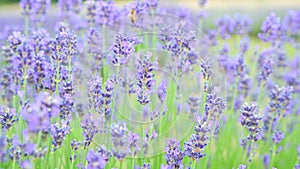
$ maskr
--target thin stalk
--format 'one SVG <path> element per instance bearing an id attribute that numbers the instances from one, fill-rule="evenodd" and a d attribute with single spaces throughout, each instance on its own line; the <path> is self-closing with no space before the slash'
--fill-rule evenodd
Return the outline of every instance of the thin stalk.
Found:
<path id="1" fill-rule="evenodd" d="M 42 135 L 42 131 L 39 131 L 38 136 L 37 140 L 38 138 L 36 146 L 38 147 L 40 143 Z"/>
<path id="2" fill-rule="evenodd" d="M 75 154 L 73 150 L 72 156 L 71 169 L 73 169 L 75 158 L 74 160 L 74 156 Z"/>
<path id="3" fill-rule="evenodd" d="M 114 110 L 116 95 L 116 86 L 114 86 L 113 99 L 112 103 L 112 107 L 111 114 L 109 118 L 108 128 L 109 130 L 110 125 L 111 127 L 113 112 L 114 114 Z M 108 147 L 109 140 L 110 138 L 109 131 L 107 131 L 107 149 Z M 117 66 L 116 73 L 116 77 L 118 77 L 119 72 L 119 68 L 121 67 Z"/>
<path id="4" fill-rule="evenodd" d="M 87 167 L 87 162 L 86 157 L 88 152 L 86 148 L 85 150 L 85 160 L 84 158 L 85 163 L 84 165 L 86 169 Z"/>
<path id="5" fill-rule="evenodd" d="M 25 35 L 26 39 L 28 39 L 29 33 L 29 17 L 27 14 L 25 17 Z"/>
<path id="6" fill-rule="evenodd" d="M 197 161 L 195 160 L 193 160 L 192 165 L 192 169 L 196 169 L 196 167 Z"/>
<path id="7" fill-rule="evenodd" d="M 46 160 L 45 168 L 49 167 L 48 166 L 48 163 L 51 149 L 51 138 L 49 138 L 48 149 Z"/>
<path id="8" fill-rule="evenodd" d="M 65 167 L 61 167 L 64 166 L 63 163 L 63 158 L 64 160 L 63 156 L 63 152 L 61 147 L 60 150 L 60 164 L 59 162 L 60 166 L 59 164 L 60 168 L 64 168 Z"/>
<path id="9" fill-rule="evenodd" d="M 133 154 L 132 159 L 132 168 L 134 168 L 135 162 L 135 158 Z"/>
<path id="10" fill-rule="evenodd" d="M 59 87 L 58 89 L 59 86 L 58 85 L 60 81 L 59 77 L 60 71 L 60 61 L 57 62 L 56 73 L 55 83 L 56 87 L 56 93 L 58 96 L 59 92 Z"/>
<path id="11" fill-rule="evenodd" d="M 277 144 L 273 143 L 272 152 L 271 161 L 269 167 L 271 169 L 272 169 L 272 168 L 274 161 L 275 157 L 274 159 L 276 153 L 275 149 L 276 151 L 276 145 Z"/>
<path id="12" fill-rule="evenodd" d="M 16 169 L 15 168 L 16 161 L 14 157 L 12 165 L 12 169 Z"/>
<path id="13" fill-rule="evenodd" d="M 208 80 L 205 80 L 204 84 L 206 85 L 206 92 L 205 90 L 204 93 L 202 101 L 202 105 L 201 110 L 204 115 L 205 110 L 205 106 L 206 104 L 208 91 L 207 90 L 208 90 L 208 86 L 209 86 Z"/>
<path id="14" fill-rule="evenodd" d="M 247 162 L 247 165 L 245 165 L 249 168 L 247 169 L 250 169 L 250 164 L 252 160 L 253 156 L 253 151 L 252 153 L 253 147 L 253 141 L 251 138 L 249 145 L 249 149 L 247 153 L 247 154 L 249 158 Z"/>
<path id="15" fill-rule="evenodd" d="M 122 169 L 123 161 L 120 161 L 119 164 L 119 169 Z"/>

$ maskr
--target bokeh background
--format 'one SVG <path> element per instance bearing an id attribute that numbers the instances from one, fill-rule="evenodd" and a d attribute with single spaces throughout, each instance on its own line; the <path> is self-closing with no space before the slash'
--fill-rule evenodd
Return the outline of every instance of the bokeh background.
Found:
<path id="1" fill-rule="evenodd" d="M 205 21 L 204 27 L 213 27 L 215 20 L 219 17 L 225 15 L 223 14 L 234 16 L 235 13 L 246 14 L 252 21 L 252 31 L 250 35 L 256 36 L 259 31 L 260 25 L 267 15 L 268 16 L 271 12 L 274 12 L 280 16 L 286 14 L 288 10 L 295 10 L 300 9 L 300 0 L 211 0 L 206 4 L 205 9 L 208 15 Z M 19 6 L 19 0 L 0 0 L 0 31 L 3 30 L 4 26 L 10 26 L 17 25 L 24 22 L 20 21 L 23 20 L 21 13 L 21 9 Z M 182 7 L 189 11 L 190 15 L 197 15 L 199 8 L 196 0 L 160 0 L 160 5 L 172 8 L 177 7 Z M 52 6 L 47 15 L 47 17 L 50 17 L 54 19 L 58 16 L 59 11 L 56 7 L 57 0 L 52 0 Z M 122 0 L 115 0 L 116 4 L 120 6 L 128 3 L 134 1 Z M 53 24 L 51 21 L 49 25 Z"/>

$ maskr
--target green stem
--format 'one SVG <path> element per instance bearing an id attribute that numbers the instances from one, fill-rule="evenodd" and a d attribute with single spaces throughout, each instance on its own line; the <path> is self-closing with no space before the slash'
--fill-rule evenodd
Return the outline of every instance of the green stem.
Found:
<path id="1" fill-rule="evenodd" d="M 49 138 L 48 148 L 46 160 L 45 168 L 49 167 L 48 166 L 48 163 L 51 149 L 51 143 L 52 145 L 51 140 L 51 138 Z"/>
<path id="2" fill-rule="evenodd" d="M 193 160 L 192 169 L 196 169 L 196 167 L 197 161 L 195 160 Z"/>
<path id="3" fill-rule="evenodd" d="M 269 167 L 271 169 L 272 169 L 274 161 L 274 159 L 276 152 L 276 144 L 273 144 L 272 151 L 271 161 Z"/>
<path id="4" fill-rule="evenodd" d="M 12 169 L 16 169 L 15 168 L 16 161 L 14 157 L 12 165 Z"/>
<path id="5" fill-rule="evenodd" d="M 135 158 L 133 154 L 132 159 L 132 168 L 134 169 L 135 161 L 135 159 L 133 158 Z"/>
<path id="6" fill-rule="evenodd" d="M 59 164 L 60 168 L 65 168 L 61 166 L 65 166 L 63 164 L 63 158 L 64 160 L 63 155 L 62 148 L 60 148 L 60 164 L 59 162 L 60 166 Z"/>
<path id="7" fill-rule="evenodd" d="M 59 92 L 59 87 L 58 89 L 60 80 L 59 78 L 60 70 L 60 61 L 57 62 L 56 73 L 55 83 L 56 87 L 56 93 L 58 96 Z"/>
<path id="8" fill-rule="evenodd" d="M 122 169 L 123 162 L 121 160 L 119 163 L 119 169 Z"/>
<path id="9" fill-rule="evenodd" d="M 25 17 L 25 35 L 26 39 L 28 39 L 29 31 L 29 17 L 27 14 Z"/>
<path id="10" fill-rule="evenodd" d="M 73 150 L 72 156 L 71 169 L 73 169 L 74 163 L 74 159 L 75 161 L 74 156 L 74 152 Z"/>
<path id="11" fill-rule="evenodd" d="M 114 86 L 113 99 L 112 104 L 112 108 L 111 113 L 109 119 L 108 128 L 109 130 L 110 125 L 111 127 L 113 112 L 114 114 L 114 110 L 116 95 L 116 86 Z M 109 140 L 110 138 L 109 131 L 107 131 L 107 149 L 108 147 Z M 116 76 L 118 79 L 119 70 L 119 66 L 117 66 L 116 72 Z"/>

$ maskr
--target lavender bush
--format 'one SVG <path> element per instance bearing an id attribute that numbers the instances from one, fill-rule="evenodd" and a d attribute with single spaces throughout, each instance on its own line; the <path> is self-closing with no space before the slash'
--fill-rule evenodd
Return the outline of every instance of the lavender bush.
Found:
<path id="1" fill-rule="evenodd" d="M 300 130 L 299 121 L 300 109 L 299 105 L 300 93 L 300 11 L 294 10 L 288 11 L 282 16 L 273 12 L 261 22 L 259 33 L 253 36 L 253 21 L 245 14 L 223 15 L 216 19 L 214 26 L 209 26 L 205 23 L 207 14 L 205 7 L 210 2 L 206 0 L 195 1 L 199 8 L 198 15 L 188 9 L 174 8 L 163 5 L 157 0 L 136 0 L 122 6 L 111 0 L 58 0 L 55 19 L 56 25 L 47 26 L 47 22 L 53 18 L 46 17 L 51 4 L 51 0 L 20 0 L 23 22 L 13 29 L 5 28 L 0 34 L 1 67 L 0 80 L 0 122 L 1 126 L 0 143 L 0 168 L 68 168 L 91 169 L 130 168 L 134 169 L 233 168 L 247 169 L 252 168 L 300 168 Z"/>

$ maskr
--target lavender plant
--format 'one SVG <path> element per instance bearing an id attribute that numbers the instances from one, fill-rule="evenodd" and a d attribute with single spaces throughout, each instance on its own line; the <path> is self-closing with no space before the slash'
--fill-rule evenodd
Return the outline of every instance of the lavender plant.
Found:
<path id="1" fill-rule="evenodd" d="M 300 63 L 299 47 L 300 13 L 295 4 L 294 10 L 287 11 L 283 8 L 280 13 L 272 12 L 264 18 L 263 13 L 253 16 L 248 10 L 232 15 L 222 12 L 212 12 L 217 2 L 202 0 L 188 2 L 199 8 L 197 11 L 156 0 L 136 0 L 129 3 L 110 0 L 58 0 L 56 7 L 50 0 L 21 0 L 19 6 L 24 22 L 13 21 L 14 17 L 3 20 L 0 35 L 0 168 L 46 168 L 72 168 L 93 169 L 128 168 L 137 169 L 164 168 L 168 169 L 225 168 L 299 168 L 300 154 L 297 139 L 299 135 Z M 1 5 L 0 10 L 9 7 Z"/>

